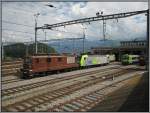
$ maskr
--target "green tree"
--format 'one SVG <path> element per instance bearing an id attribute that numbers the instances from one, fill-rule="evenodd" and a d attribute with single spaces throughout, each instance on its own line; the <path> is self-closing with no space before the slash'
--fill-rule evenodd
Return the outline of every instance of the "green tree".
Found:
<path id="1" fill-rule="evenodd" d="M 4 57 L 7 58 L 5 57 L 18 58 L 24 58 L 27 54 L 28 52 L 28 55 L 33 55 L 35 52 L 35 46 L 34 44 L 26 45 L 22 43 L 17 43 L 15 44 L 4 46 Z M 56 53 L 55 49 L 47 45 L 42 43 L 38 43 L 38 53 Z"/>

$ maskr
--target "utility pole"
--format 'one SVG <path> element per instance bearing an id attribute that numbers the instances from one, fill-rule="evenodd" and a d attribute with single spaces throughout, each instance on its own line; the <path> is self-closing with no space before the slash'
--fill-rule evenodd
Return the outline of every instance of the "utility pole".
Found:
<path id="1" fill-rule="evenodd" d="M 105 38 L 106 36 L 106 21 L 107 20 L 103 19 L 103 37 L 104 41 L 107 39 Z M 102 14 L 103 16 L 103 11 L 99 12 L 101 13 L 97 12 L 96 15 L 98 17 L 103 17 Z"/>
<path id="2" fill-rule="evenodd" d="M 2 60 L 4 59 L 4 48 L 3 41 L 1 47 Z"/>
<path id="3" fill-rule="evenodd" d="M 37 19 L 40 14 L 38 13 L 33 15 L 35 16 L 35 54 L 39 53 L 38 52 L 37 41 Z"/>
<path id="4" fill-rule="evenodd" d="M 87 28 L 83 28 L 83 54 L 85 51 L 85 29 Z"/>
<path id="5" fill-rule="evenodd" d="M 73 55 L 75 52 L 75 39 L 73 39 Z"/>
<path id="6" fill-rule="evenodd" d="M 45 42 L 46 40 L 46 31 L 44 32 L 45 34 Z"/>
<path id="7" fill-rule="evenodd" d="M 47 48 L 45 43 L 45 53 L 47 53 L 46 48 Z M 44 32 L 45 34 L 45 42 L 46 40 L 46 31 Z"/>
<path id="8" fill-rule="evenodd" d="M 35 20 L 35 54 L 39 53 L 38 52 L 38 48 L 37 45 L 38 47 L 37 42 L 37 29 L 38 31 L 37 23 L 37 19 L 40 14 L 41 13 L 36 13 L 38 14 L 34 14 Z M 52 8 L 56 8 L 56 7 L 50 4 L 46 5 L 44 5 Z"/>
<path id="9" fill-rule="evenodd" d="M 106 40 L 105 35 L 106 37 L 105 33 L 106 35 L 106 20 L 103 20 L 103 36 L 104 42 Z"/>
<path id="10" fill-rule="evenodd" d="M 26 56 L 30 55 L 29 54 L 29 43 L 27 41 L 26 48 Z"/>
<path id="11" fill-rule="evenodd" d="M 149 9 L 148 9 L 146 14 L 147 16 L 147 43 L 146 46 L 147 44 L 146 57 L 146 70 L 150 70 L 149 69 Z M 150 71 L 148 71 L 148 72 L 149 72 Z"/>

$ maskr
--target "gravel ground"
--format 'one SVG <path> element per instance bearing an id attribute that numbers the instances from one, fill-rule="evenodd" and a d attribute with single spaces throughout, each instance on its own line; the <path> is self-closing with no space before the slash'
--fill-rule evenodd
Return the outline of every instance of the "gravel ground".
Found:
<path id="1" fill-rule="evenodd" d="M 20 79 L 16 76 L 12 76 L 14 75 L 10 76 L 1 77 L 2 81 L 5 81 L 15 79 Z"/>
<path id="2" fill-rule="evenodd" d="M 138 112 L 144 112 L 149 111 L 149 79 L 148 74 L 144 74 L 144 76 L 139 76 L 132 78 L 134 79 L 129 80 L 129 82 L 121 88 L 115 92 L 109 94 L 107 98 L 96 106 L 94 107 L 90 110 L 88 111 L 99 111 L 106 112 L 104 111 L 111 112 L 117 111 L 124 112 L 133 112 L 131 111 Z"/>

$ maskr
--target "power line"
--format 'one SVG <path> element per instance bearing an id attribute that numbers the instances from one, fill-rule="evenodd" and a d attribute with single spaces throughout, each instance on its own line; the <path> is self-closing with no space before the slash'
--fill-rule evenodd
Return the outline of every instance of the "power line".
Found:
<path id="1" fill-rule="evenodd" d="M 50 29 L 53 31 L 57 31 L 66 33 L 71 34 L 81 35 L 83 34 L 77 33 L 70 32 L 66 31 L 68 32 L 64 31 L 54 29 Z"/>
<path id="2" fill-rule="evenodd" d="M 19 25 L 27 27 L 34 27 L 36 26 L 31 26 L 23 24 L 11 22 L 9 21 L 3 20 L 1 21 L 5 23 L 12 24 Z"/>
<path id="3" fill-rule="evenodd" d="M 2 28 L 2 32 L 4 30 L 17 32 L 23 33 L 30 34 L 34 35 L 34 33 L 26 32 L 16 30 L 6 29 L 7 28 L 3 29 Z M 36 35 L 40 35 L 42 34 L 38 34 Z"/>
<path id="4" fill-rule="evenodd" d="M 34 35 L 34 33 L 26 32 L 15 30 L 7 29 L 1 29 L 4 30 L 8 31 L 6 30 L 10 31 L 22 33 L 33 35 Z M 70 34 L 82 35 L 84 34 L 70 32 L 60 31 L 62 30 L 57 30 L 53 29 L 53 31 L 55 31 L 62 32 Z M 96 37 L 91 35 L 86 35 L 87 36 L 89 36 Z M 39 34 L 37 35 L 41 35 L 43 34 Z M 10 35 L 11 35 L 11 34 L 10 33 Z M 16 35 L 16 34 L 15 33 L 15 35 Z M 17 35 L 18 35 L 18 34 L 17 33 Z M 24 36 L 23 35 L 23 37 L 24 37 Z"/>
<path id="5" fill-rule="evenodd" d="M 64 31 L 59 30 L 51 29 L 50 30 L 62 32 L 70 34 L 82 35 L 84 34 L 78 33 L 69 32 L 67 31 L 68 32 Z M 87 36 L 95 37 L 97 36 L 91 35 L 84 35 Z"/>
<path id="6" fill-rule="evenodd" d="M 9 9 L 11 8 L 7 8 L 7 10 L 11 10 L 11 12 L 13 12 L 17 13 L 15 12 L 17 11 L 21 13 L 28 13 L 29 15 L 33 15 L 35 13 L 33 12 L 22 9 L 13 8 Z M 13 10 L 14 10 L 15 11 L 13 11 Z"/>
<path id="7" fill-rule="evenodd" d="M 15 34 L 5 33 L 5 35 L 12 35 L 21 36 L 25 36 L 22 34 Z M 31 35 L 27 35 L 29 34 L 25 35 L 26 36 L 31 37 Z M 4 34 L 3 33 L 3 35 L 4 35 Z"/>
<path id="8" fill-rule="evenodd" d="M 4 38 L 11 38 L 13 37 L 7 36 L 1 36 Z M 24 37 L 26 36 L 21 36 Z M 30 38 L 31 38 L 31 37 L 30 36 Z"/>

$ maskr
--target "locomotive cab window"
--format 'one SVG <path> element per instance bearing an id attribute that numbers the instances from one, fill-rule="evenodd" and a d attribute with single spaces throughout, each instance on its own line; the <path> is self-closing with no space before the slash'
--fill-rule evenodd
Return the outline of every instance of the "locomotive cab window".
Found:
<path id="1" fill-rule="evenodd" d="M 39 58 L 36 58 L 36 63 L 39 63 Z"/>
<path id="2" fill-rule="evenodd" d="M 47 62 L 50 63 L 51 62 L 51 58 L 47 58 Z"/>
<path id="3" fill-rule="evenodd" d="M 62 61 L 62 58 L 59 58 L 57 59 L 59 63 L 60 62 Z"/>

